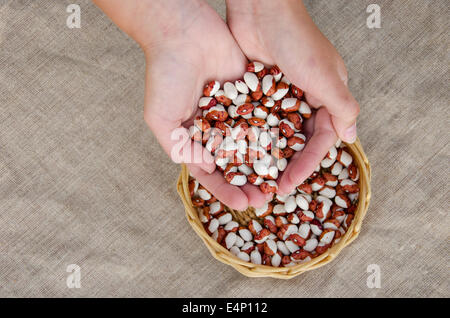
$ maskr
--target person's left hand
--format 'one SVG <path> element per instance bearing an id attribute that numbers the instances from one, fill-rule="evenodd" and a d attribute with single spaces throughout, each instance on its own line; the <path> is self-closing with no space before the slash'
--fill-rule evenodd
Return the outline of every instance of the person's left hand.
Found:
<path id="1" fill-rule="evenodd" d="M 337 139 L 336 133 L 344 141 L 352 143 L 356 140 L 356 118 L 359 112 L 359 106 L 347 88 L 347 73 L 342 59 L 330 42 L 326 39 L 313 22 L 301 0 L 274 1 L 270 0 L 227 0 L 227 15 L 229 27 L 244 53 L 251 60 L 259 61 L 267 65 L 278 65 L 290 81 L 305 92 L 306 99 L 310 106 L 321 109 L 306 123 L 305 132 L 309 139 L 303 151 L 294 155 L 281 177 L 278 193 L 287 194 L 311 175 Z"/>

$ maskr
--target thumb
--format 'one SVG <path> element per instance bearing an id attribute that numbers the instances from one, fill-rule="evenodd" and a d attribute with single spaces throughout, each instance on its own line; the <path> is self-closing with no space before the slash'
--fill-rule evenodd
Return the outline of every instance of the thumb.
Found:
<path id="1" fill-rule="evenodd" d="M 310 92 L 314 96 L 318 98 L 323 104 L 330 114 L 333 125 L 340 139 L 348 143 L 352 143 L 355 142 L 357 136 L 356 129 L 356 119 L 360 110 L 359 105 L 348 89 L 346 82 L 337 72 L 332 72 L 320 78 L 322 79 L 317 84 Z"/>
<path id="2" fill-rule="evenodd" d="M 292 67 L 285 67 L 288 78 L 292 78 L 292 82 L 299 87 L 304 89 L 309 103 L 314 107 L 324 106 L 330 115 L 333 126 L 339 138 L 345 142 L 350 143 L 355 142 L 357 136 L 356 131 L 356 119 L 360 111 L 359 105 L 348 89 L 346 82 L 345 68 L 343 67 L 344 72 L 340 72 L 335 65 L 320 65 L 302 73 L 293 71 L 296 67 L 288 65 Z M 282 63 L 278 63 L 283 67 Z"/>

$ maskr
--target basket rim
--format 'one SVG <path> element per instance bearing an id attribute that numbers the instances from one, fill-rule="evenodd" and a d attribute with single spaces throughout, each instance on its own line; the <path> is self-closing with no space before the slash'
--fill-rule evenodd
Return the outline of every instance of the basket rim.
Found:
<path id="1" fill-rule="evenodd" d="M 360 187 L 359 200 L 357 208 L 354 214 L 355 216 L 350 226 L 339 242 L 330 247 L 326 252 L 315 258 L 309 261 L 286 267 L 276 267 L 264 265 L 257 265 L 250 262 L 246 262 L 238 258 L 207 234 L 199 218 L 197 210 L 193 207 L 190 196 L 188 185 L 189 172 L 187 166 L 183 164 L 177 184 L 177 190 L 185 208 L 186 218 L 191 226 L 204 243 L 214 258 L 223 263 L 231 266 L 244 275 L 248 277 L 270 277 L 284 279 L 289 279 L 310 270 L 318 268 L 329 263 L 347 246 L 357 238 L 360 232 L 363 220 L 367 212 L 371 197 L 371 190 L 370 186 L 371 176 L 371 168 L 367 157 L 365 154 L 359 139 L 352 144 L 345 143 L 358 167 L 360 175 L 358 182 Z"/>

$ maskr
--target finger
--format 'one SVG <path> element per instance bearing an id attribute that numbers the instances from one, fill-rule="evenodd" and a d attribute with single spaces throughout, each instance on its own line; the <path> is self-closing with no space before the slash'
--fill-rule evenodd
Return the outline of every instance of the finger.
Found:
<path id="1" fill-rule="evenodd" d="M 247 195 L 249 207 L 250 206 L 257 208 L 258 208 L 262 207 L 267 200 L 267 198 L 266 194 L 262 193 L 260 189 L 256 186 L 248 183 L 247 184 L 241 187 L 242 191 Z"/>
<path id="2" fill-rule="evenodd" d="M 332 145 L 336 142 L 337 138 L 336 134 L 332 126 L 329 114 L 327 112 L 325 108 L 320 108 L 316 115 L 314 134 L 308 142 L 302 152 L 292 158 L 281 178 L 278 193 L 281 195 L 285 195 L 291 192 L 296 186 L 300 184 L 310 176 L 326 155 Z"/>
<path id="3" fill-rule="evenodd" d="M 310 106 L 314 108 L 319 108 L 324 105 L 323 104 L 321 101 L 310 93 L 309 92 L 305 92 L 305 97 L 308 104 Z"/>
<path id="4" fill-rule="evenodd" d="M 334 128 L 341 139 L 349 143 L 353 143 L 356 139 L 356 119 L 360 110 L 357 102 L 350 92 L 346 84 L 346 77 L 342 70 L 337 70 L 335 64 L 327 65 L 322 61 L 318 61 L 314 58 L 310 58 L 311 61 L 305 66 L 309 67 L 309 71 L 304 73 L 292 72 L 294 68 L 284 67 L 287 69 L 286 74 L 291 80 L 295 84 L 306 91 L 305 95 L 311 106 L 316 108 L 322 105 L 326 107 L 331 116 Z M 281 62 L 280 67 L 284 66 Z"/>
<path id="5" fill-rule="evenodd" d="M 274 195 L 273 193 L 268 193 L 266 194 L 265 195 L 265 199 L 266 203 L 267 201 L 271 201 L 273 199 Z"/>
<path id="6" fill-rule="evenodd" d="M 215 169 L 214 157 L 200 144 L 191 140 L 188 130 L 181 126 L 177 126 L 181 123 L 174 121 L 161 120 L 156 114 L 145 116 L 145 120 L 164 150 L 175 163 L 188 163 L 195 164 L 208 173 L 212 173 Z M 160 124 L 164 121 L 164 125 Z"/>
<path id="7" fill-rule="evenodd" d="M 191 175 L 195 177 L 199 183 L 203 186 L 209 191 L 220 201 L 231 208 L 238 210 L 246 210 L 249 204 L 247 196 L 243 190 L 236 186 L 227 183 L 222 174 L 218 170 L 211 174 L 208 174 L 197 165 L 187 164 Z"/>
<path id="8" fill-rule="evenodd" d="M 332 121 L 336 131 L 339 132 L 339 130 L 343 130 L 346 135 L 347 133 L 347 140 L 343 140 L 348 142 L 349 143 L 353 143 L 356 139 L 356 124 L 354 123 L 346 130 L 346 126 L 348 126 L 348 124 L 343 124 L 341 119 L 335 116 L 332 116 Z M 305 92 L 305 96 L 306 100 L 311 107 L 316 108 L 323 106 L 323 103 L 317 98 L 310 93 Z M 342 80 L 345 86 L 346 88 L 347 86 L 347 79 L 345 78 Z M 341 124 L 342 128 L 338 128 Z M 343 134 L 339 134 L 340 137 Z"/>
<path id="9" fill-rule="evenodd" d="M 314 132 L 315 121 L 316 113 L 317 113 L 316 111 L 312 111 L 312 114 L 310 118 L 304 120 L 303 125 L 303 132 L 301 132 L 305 135 L 306 139 L 306 143 L 311 138 Z"/>
<path id="10" fill-rule="evenodd" d="M 333 125 L 339 137 L 344 141 L 352 144 L 356 139 L 356 119 L 360 110 L 359 105 L 350 92 L 348 88 L 338 72 L 331 69 L 325 72 L 327 73 L 320 76 L 321 80 L 316 82 L 316 84 L 309 91 L 310 94 L 315 97 L 314 102 L 321 101 L 331 115 Z"/>

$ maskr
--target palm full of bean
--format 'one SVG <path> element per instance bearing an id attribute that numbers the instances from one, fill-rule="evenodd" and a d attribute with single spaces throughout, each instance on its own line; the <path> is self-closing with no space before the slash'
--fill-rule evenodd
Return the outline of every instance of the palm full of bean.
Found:
<path id="1" fill-rule="evenodd" d="M 199 114 L 197 105 L 205 84 L 211 80 L 232 81 L 243 77 L 248 58 L 252 60 L 258 60 L 269 66 L 277 64 L 292 82 L 306 92 L 306 99 L 310 105 L 318 110 L 303 126 L 303 132 L 307 138 L 307 145 L 303 151 L 295 154 L 279 180 L 278 194 L 287 194 L 311 174 L 337 139 L 336 130 L 342 139 L 344 129 L 355 120 L 358 110 L 358 106 L 346 88 L 346 72 L 342 60 L 332 45 L 320 32 L 302 7 L 297 4 L 285 3 L 291 7 L 281 7 L 278 2 L 263 1 L 275 8 L 261 11 L 243 9 L 240 0 L 228 0 L 230 30 L 213 9 L 207 6 L 190 13 L 170 36 L 163 41 L 157 41 L 145 48 L 147 62 L 145 119 L 166 152 L 170 155 L 177 140 L 173 140 L 173 131 L 180 128 L 185 129 L 192 125 L 194 117 Z M 262 206 L 269 196 L 264 194 L 255 186 L 248 184 L 240 188 L 227 183 L 221 173 L 215 170 L 214 162 L 203 162 L 199 164 L 188 163 L 191 174 L 221 201 L 233 208 L 241 210 L 249 206 Z M 185 147 L 193 151 L 198 145 L 191 141 L 187 141 Z M 280 14 L 278 7 L 285 11 Z"/>
<path id="2" fill-rule="evenodd" d="M 222 82 L 240 78 L 245 71 L 247 60 L 232 36 L 223 20 L 211 8 L 204 8 L 205 12 L 200 16 L 179 35 L 164 43 L 145 48 L 147 62 L 144 118 L 167 154 L 171 155 L 174 147 L 181 141 L 173 138 L 173 130 L 184 130 L 188 135 L 188 129 L 193 123 L 195 117 L 201 113 L 197 106 L 199 99 L 202 95 L 204 85 L 211 79 L 216 79 Z M 243 187 L 238 187 L 228 184 L 221 173 L 215 170 L 215 164 L 212 160 L 208 162 L 203 158 L 191 158 L 187 164 L 192 175 L 221 201 L 237 209 L 244 209 L 249 205 L 260 206 L 268 199 L 258 188 L 250 184 Z M 185 149 L 192 154 L 205 154 L 198 151 L 198 145 L 189 140 L 185 144 Z"/>

